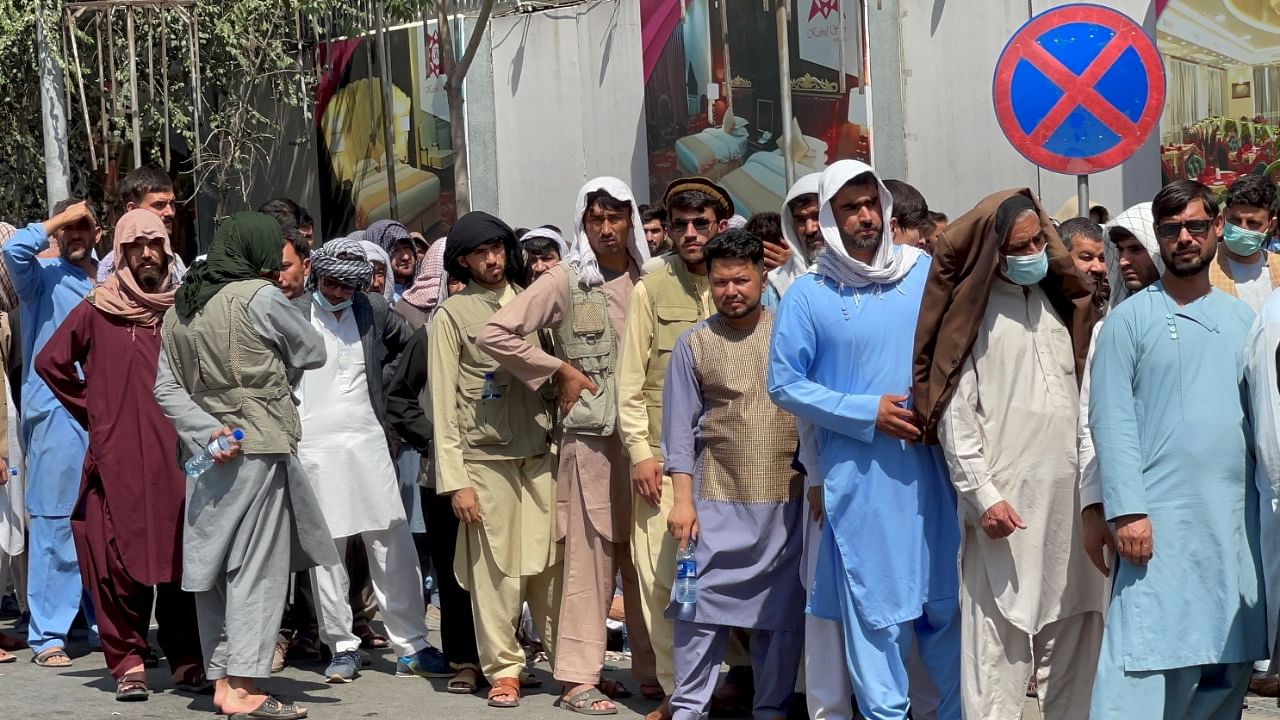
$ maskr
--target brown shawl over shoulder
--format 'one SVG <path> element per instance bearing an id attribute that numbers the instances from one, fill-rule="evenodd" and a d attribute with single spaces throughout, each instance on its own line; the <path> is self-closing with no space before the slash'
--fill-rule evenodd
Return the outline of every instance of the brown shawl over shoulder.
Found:
<path id="1" fill-rule="evenodd" d="M 1001 238 L 997 238 L 994 225 L 997 208 L 1006 200 L 1019 192 L 1032 199 L 1048 242 L 1049 272 L 1039 284 L 1072 335 L 1078 381 L 1082 376 L 1093 326 L 1101 315 L 1091 301 L 1090 283 L 1079 273 L 1040 202 L 1028 188 L 1000 191 L 981 201 L 975 208 L 954 222 L 935 243 L 933 259 L 919 313 L 915 341 L 912 394 L 914 405 L 923 420 L 925 442 L 937 444 L 937 424 L 953 393 L 961 368 L 973 347 L 999 267 Z"/>

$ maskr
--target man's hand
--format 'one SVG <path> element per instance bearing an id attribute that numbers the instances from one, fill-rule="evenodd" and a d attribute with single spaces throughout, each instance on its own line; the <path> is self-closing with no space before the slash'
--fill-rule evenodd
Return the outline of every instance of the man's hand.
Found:
<path id="1" fill-rule="evenodd" d="M 909 397 L 905 395 L 883 395 L 880 399 L 876 423 L 876 430 L 896 439 L 914 442 L 921 438 L 921 432 L 916 422 L 916 416 L 915 412 L 902 406 Z"/>
<path id="2" fill-rule="evenodd" d="M 792 253 L 788 245 L 784 243 L 780 244 L 767 241 L 763 243 L 764 251 L 764 268 L 766 272 L 770 271 L 785 264 L 790 258 Z"/>
<path id="3" fill-rule="evenodd" d="M 0 458 L 0 487 L 6 485 L 9 479 L 10 475 L 8 463 L 5 458 Z"/>
<path id="4" fill-rule="evenodd" d="M 52 236 L 63 228 L 76 224 L 88 218 L 96 226 L 96 218 L 87 201 L 82 201 L 69 206 L 60 213 L 44 222 L 43 225 L 46 235 L 50 237 L 50 243 L 54 242 Z"/>
<path id="5" fill-rule="evenodd" d="M 594 395 L 599 393 L 599 387 L 579 370 L 567 363 L 562 363 L 555 376 L 556 383 L 559 390 L 559 407 L 562 415 L 567 415 L 579 399 L 582 392 L 587 391 Z"/>
<path id="6" fill-rule="evenodd" d="M 1095 566 L 1105 576 L 1109 576 L 1110 572 L 1107 563 L 1107 555 L 1103 548 L 1109 548 L 1112 553 L 1116 552 L 1115 539 L 1107 523 L 1100 504 L 1094 504 L 1082 509 L 1082 528 L 1084 549 Z"/>
<path id="7" fill-rule="evenodd" d="M 821 529 L 824 516 L 824 503 L 822 490 L 822 486 L 810 486 L 807 491 L 810 510 L 814 521 Z"/>
<path id="8" fill-rule="evenodd" d="M 1146 515 L 1125 515 L 1116 519 L 1116 550 L 1121 557 L 1138 566 L 1145 566 L 1153 555 L 1153 531 L 1149 519 Z"/>
<path id="9" fill-rule="evenodd" d="M 632 465 L 632 480 L 639 495 L 649 504 L 655 508 L 659 507 L 661 501 L 662 483 L 662 466 L 655 458 L 649 458 Z"/>
<path id="10" fill-rule="evenodd" d="M 677 539 L 680 549 L 684 549 L 688 544 L 690 540 L 696 541 L 699 533 L 697 514 L 692 502 L 685 502 L 677 501 L 668 516 L 668 532 Z"/>
<path id="11" fill-rule="evenodd" d="M 981 517 L 980 522 L 981 526 L 988 536 L 993 539 L 999 539 L 1009 536 L 1017 529 L 1026 529 L 1026 525 L 1010 504 L 1002 500 L 986 510 Z"/>
<path id="12" fill-rule="evenodd" d="M 481 522 L 482 518 L 481 510 L 477 495 L 474 488 L 463 488 L 452 494 L 451 504 L 454 514 L 461 522 L 471 524 Z"/>
<path id="13" fill-rule="evenodd" d="M 216 464 L 224 464 L 234 459 L 240 452 L 240 443 L 233 438 L 234 429 L 224 426 L 211 434 L 209 442 L 212 443 L 224 437 L 227 438 L 231 447 L 227 450 L 218 450 L 213 453 L 213 458 Z"/>

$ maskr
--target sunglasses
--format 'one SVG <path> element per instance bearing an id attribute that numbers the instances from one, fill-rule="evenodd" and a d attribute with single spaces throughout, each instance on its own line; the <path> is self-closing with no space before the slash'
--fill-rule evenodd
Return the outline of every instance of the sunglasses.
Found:
<path id="1" fill-rule="evenodd" d="M 1163 239 L 1171 239 L 1179 237 L 1184 228 L 1192 237 L 1204 237 L 1208 232 L 1212 224 L 1212 220 L 1201 219 L 1199 220 L 1189 220 L 1179 223 L 1164 223 L 1156 226 L 1156 234 Z"/>
<path id="2" fill-rule="evenodd" d="M 676 219 L 673 222 L 674 228 L 684 230 L 687 226 L 692 225 L 697 232 L 704 232 L 711 227 L 713 221 L 704 217 L 700 217 L 686 220 Z"/>

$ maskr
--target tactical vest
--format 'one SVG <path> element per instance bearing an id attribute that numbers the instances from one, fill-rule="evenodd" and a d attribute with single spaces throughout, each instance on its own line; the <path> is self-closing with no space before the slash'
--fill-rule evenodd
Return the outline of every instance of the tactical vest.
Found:
<path id="1" fill-rule="evenodd" d="M 248 304 L 255 294 L 271 283 L 255 279 L 229 283 L 189 320 L 182 320 L 173 308 L 168 311 L 163 324 L 163 341 L 177 380 L 187 391 L 197 405 L 223 425 L 244 429 L 243 454 L 250 455 L 295 453 L 300 435 L 300 423 L 283 361 L 274 349 L 268 346 L 253 325 L 248 312 Z"/>
<path id="2" fill-rule="evenodd" d="M 607 298 L 602 287 L 580 288 L 576 271 L 565 266 L 570 302 L 565 317 L 556 331 L 558 357 L 579 370 L 597 385 L 598 393 L 594 395 L 584 390 L 576 403 L 562 420 L 564 432 L 583 435 L 606 437 L 615 433 L 617 422 L 617 407 L 615 371 L 618 359 L 618 340 L 610 318 Z"/>
<path id="3" fill-rule="evenodd" d="M 661 438 L 664 381 L 671 354 L 679 338 L 691 327 L 707 317 L 701 295 L 692 274 L 678 257 L 668 259 L 645 275 L 642 280 L 649 298 L 653 314 L 653 334 L 647 365 L 647 372 L 642 391 L 648 415 L 648 437 L 653 456 L 662 462 L 660 446 Z"/>
<path id="4" fill-rule="evenodd" d="M 1225 243 L 1220 242 L 1218 246 L 1216 256 L 1210 267 L 1209 277 L 1212 287 L 1238 298 L 1238 289 L 1235 281 L 1231 276 L 1231 271 L 1229 261 L 1225 247 Z M 1273 290 L 1280 289 L 1280 253 L 1268 253 L 1264 254 L 1268 272 Z"/>
<path id="5" fill-rule="evenodd" d="M 475 339 L 500 306 L 498 295 L 473 284 L 442 303 L 432 329 L 439 332 L 441 316 L 446 316 L 458 329 L 461 339 L 456 401 L 458 426 L 465 444 L 462 455 L 466 459 L 506 459 L 530 457 L 547 453 L 551 420 L 546 405 L 538 392 L 530 390 L 477 346 Z M 484 398 L 485 376 L 491 372 L 499 391 L 499 398 Z M 536 343 L 536 334 L 525 339 Z"/>

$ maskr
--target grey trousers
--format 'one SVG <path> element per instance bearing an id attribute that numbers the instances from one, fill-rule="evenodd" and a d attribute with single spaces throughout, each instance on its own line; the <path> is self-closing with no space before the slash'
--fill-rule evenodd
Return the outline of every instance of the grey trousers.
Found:
<path id="1" fill-rule="evenodd" d="M 290 580 L 292 515 L 288 502 L 284 473 L 273 473 L 270 487 L 258 513 L 242 519 L 235 549 L 240 562 L 220 576 L 211 589 L 195 593 L 198 624 L 207 677 L 213 681 L 229 676 L 260 679 L 270 678 L 272 656 L 285 605 Z"/>
<path id="2" fill-rule="evenodd" d="M 674 648 L 674 689 L 670 702 L 673 720 L 699 720 L 706 718 L 732 627 L 675 620 L 673 624 Z M 804 632 L 752 630 L 750 642 L 755 688 L 753 707 L 753 720 L 768 720 L 785 717 L 795 684 L 803 649 Z"/>

